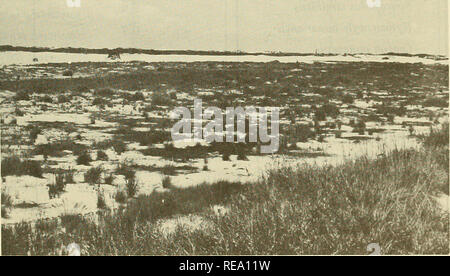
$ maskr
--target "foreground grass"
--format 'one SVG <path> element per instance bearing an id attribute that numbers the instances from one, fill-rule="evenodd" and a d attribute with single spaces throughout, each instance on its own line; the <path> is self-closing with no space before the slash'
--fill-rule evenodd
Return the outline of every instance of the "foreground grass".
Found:
<path id="1" fill-rule="evenodd" d="M 128 204 L 128 208 L 114 213 L 104 213 L 94 220 L 77 216 L 65 217 L 61 223 L 65 231 L 55 222 L 38 222 L 34 228 L 27 224 L 22 224 L 11 227 L 2 226 L 2 255 L 25 254 L 39 255 L 58 254 L 60 246 L 75 242 L 81 245 L 83 255 L 113 255 L 246 254 L 366 254 L 367 244 L 378 243 L 383 254 L 449 254 L 449 227 L 448 212 L 441 210 L 432 196 L 448 192 L 449 181 L 448 168 L 448 133 L 445 140 L 436 132 L 432 138 L 425 138 L 425 149 L 393 151 L 375 160 L 363 158 L 334 167 L 301 166 L 297 168 L 281 168 L 268 172 L 265 178 L 256 183 L 244 185 L 223 182 L 186 189 L 175 189 L 167 193 L 142 196 Z M 197 229 L 179 226 L 172 234 L 164 233 L 157 225 L 161 219 L 194 213 L 203 217 L 204 227 Z M 215 215 L 209 206 L 220 204 L 230 207 L 228 213 L 222 216 Z M 434 139 L 433 146 L 426 145 Z"/>

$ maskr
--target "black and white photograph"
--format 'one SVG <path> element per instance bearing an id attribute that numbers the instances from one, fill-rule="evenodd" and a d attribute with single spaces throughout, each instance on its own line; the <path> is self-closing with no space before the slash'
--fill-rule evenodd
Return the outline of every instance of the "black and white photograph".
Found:
<path id="1" fill-rule="evenodd" d="M 229 256 L 372 255 L 449 255 L 449 16 L 447 0 L 118 0 L 0 0 L 1 256 Z M 273 262 L 252 262 L 194 263 L 187 260 L 172 269 L 212 273 L 218 270 L 269 271 Z"/>

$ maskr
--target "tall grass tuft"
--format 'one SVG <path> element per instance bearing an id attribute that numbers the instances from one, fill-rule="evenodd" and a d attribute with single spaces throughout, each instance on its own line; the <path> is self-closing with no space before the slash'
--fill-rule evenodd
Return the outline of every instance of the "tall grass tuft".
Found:
<path id="1" fill-rule="evenodd" d="M 4 218 L 8 218 L 9 216 L 10 209 L 12 208 L 13 204 L 12 197 L 4 191 L 2 191 L 1 194 L 1 217 Z"/>
<path id="2" fill-rule="evenodd" d="M 103 172 L 103 169 L 101 167 L 97 167 L 95 168 L 90 168 L 84 175 L 85 182 L 89 183 L 90 185 L 99 184 L 102 172 Z"/>
<path id="3" fill-rule="evenodd" d="M 138 189 L 138 183 L 136 179 L 135 172 L 133 171 L 129 172 L 125 175 L 126 187 L 127 193 L 129 198 L 133 198 L 136 194 Z"/>
<path id="4" fill-rule="evenodd" d="M 26 160 L 22 161 L 19 157 L 16 156 L 6 157 L 6 158 L 2 159 L 1 164 L 1 168 L 2 176 L 14 175 L 18 176 L 25 175 L 30 175 L 36 177 L 42 177 L 42 170 L 40 161 L 30 160 Z"/>

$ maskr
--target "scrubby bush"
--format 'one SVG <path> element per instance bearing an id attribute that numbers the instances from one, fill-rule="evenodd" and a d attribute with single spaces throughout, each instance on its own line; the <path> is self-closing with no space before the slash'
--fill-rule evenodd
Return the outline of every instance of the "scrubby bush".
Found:
<path id="1" fill-rule="evenodd" d="M 51 96 L 47 95 L 40 97 L 39 100 L 41 102 L 49 103 L 53 103 L 53 98 Z"/>
<path id="2" fill-rule="evenodd" d="M 73 71 L 69 70 L 65 70 L 63 73 L 63 76 L 70 77 L 74 76 L 73 75 Z"/>
<path id="3" fill-rule="evenodd" d="M 114 92 L 111 88 L 100 88 L 95 90 L 94 95 L 100 97 L 106 97 L 111 96 L 115 93 Z"/>
<path id="4" fill-rule="evenodd" d="M 154 131 L 142 132 L 130 135 L 126 138 L 137 142 L 138 142 L 143 146 L 149 146 L 155 144 L 164 142 L 168 140 L 170 140 L 170 133 L 169 133 L 165 131 L 156 130 Z"/>
<path id="5" fill-rule="evenodd" d="M 108 161 L 108 158 L 107 154 L 103 151 L 99 150 L 98 152 L 97 150 L 97 160 L 106 161 Z"/>
<path id="6" fill-rule="evenodd" d="M 172 182 L 170 176 L 164 176 L 162 180 L 162 187 L 166 189 L 170 189 L 172 186 Z"/>
<path id="7" fill-rule="evenodd" d="M 238 152 L 237 159 L 238 160 L 244 161 L 248 161 L 248 159 L 244 151 L 242 151 L 242 150 Z"/>
<path id="8" fill-rule="evenodd" d="M 70 169 L 70 170 L 65 171 L 64 174 L 65 183 L 67 184 L 71 184 L 75 183 L 74 178 L 74 171 Z"/>
<path id="9" fill-rule="evenodd" d="M 442 124 L 440 129 L 432 129 L 429 135 L 424 135 L 420 136 L 423 141 L 425 146 L 428 147 L 440 147 L 447 146 L 448 148 L 449 142 L 449 123 L 445 123 L 443 124 Z"/>
<path id="10" fill-rule="evenodd" d="M 65 187 L 67 182 L 66 183 L 65 174 L 63 173 L 56 173 L 58 174 L 54 174 L 55 184 L 57 191 L 57 192 L 61 193 L 61 192 L 65 191 Z"/>
<path id="11" fill-rule="evenodd" d="M 100 209 L 106 209 L 107 207 L 107 206 L 103 193 L 101 193 L 100 190 L 97 194 L 97 208 Z"/>
<path id="12" fill-rule="evenodd" d="M 104 99 L 99 97 L 97 97 L 93 100 L 92 105 L 103 106 L 108 102 Z"/>
<path id="13" fill-rule="evenodd" d="M 343 96 L 342 101 L 345 104 L 352 104 L 354 103 L 354 99 L 352 95 L 348 94 L 347 94 Z"/>
<path id="14" fill-rule="evenodd" d="M 176 167 L 173 165 L 165 165 L 165 166 L 161 168 L 161 172 L 165 175 L 176 175 Z"/>
<path id="15" fill-rule="evenodd" d="M 1 196 L 1 217 L 4 218 L 8 218 L 10 209 L 13 205 L 12 197 L 4 191 L 2 189 Z"/>
<path id="16" fill-rule="evenodd" d="M 132 101 L 145 101 L 145 98 L 142 92 L 137 92 L 133 94 L 128 94 L 127 96 L 127 100 Z"/>
<path id="17" fill-rule="evenodd" d="M 60 141 L 52 143 L 46 144 L 41 144 L 36 146 L 32 153 L 35 155 L 54 156 L 58 157 L 63 156 L 63 151 L 67 150 L 72 152 L 73 154 L 78 156 L 82 155 L 86 153 L 87 149 L 86 145 L 74 143 L 73 141 L 67 140 L 63 140 L 65 141 Z"/>
<path id="18" fill-rule="evenodd" d="M 124 172 L 125 180 L 126 184 L 126 188 L 127 194 L 129 198 L 133 198 L 136 194 L 138 189 L 138 183 L 136 179 L 135 173 L 136 172 L 132 170 L 128 170 Z"/>
<path id="19" fill-rule="evenodd" d="M 309 140 L 307 139 L 314 138 L 315 136 L 315 134 L 313 130 L 307 125 L 301 124 L 303 125 L 299 125 L 295 126 L 295 132 L 294 136 L 297 140 L 299 142 L 306 142 Z"/>
<path id="20" fill-rule="evenodd" d="M 135 177 L 131 177 L 133 178 L 127 178 L 126 181 L 126 185 L 127 193 L 129 198 L 133 198 L 136 194 L 138 190 L 138 183 Z"/>
<path id="21" fill-rule="evenodd" d="M 13 203 L 12 201 L 12 197 L 8 194 L 7 195 L 6 191 L 2 191 L 1 194 L 1 204 L 8 207 L 12 207 Z"/>
<path id="22" fill-rule="evenodd" d="M 114 180 L 114 175 L 112 174 L 110 174 L 104 177 L 106 178 L 104 180 L 105 184 L 112 185 L 112 184 Z"/>
<path id="23" fill-rule="evenodd" d="M 18 176 L 25 175 L 29 175 L 37 177 L 42 177 L 42 173 L 41 162 L 34 160 L 29 160 L 21 161 L 21 159 L 16 156 L 10 156 L 12 157 L 7 157 L 2 160 L 1 165 L 1 172 L 2 176 L 14 175 Z"/>
<path id="24" fill-rule="evenodd" d="M 41 134 L 41 129 L 38 127 L 33 127 L 30 131 L 30 137 L 29 135 L 31 143 L 34 143 L 38 135 Z"/>
<path id="25" fill-rule="evenodd" d="M 225 161 L 230 161 L 230 156 L 231 156 L 230 152 L 226 151 L 225 150 L 222 154 L 222 160 Z"/>
<path id="26" fill-rule="evenodd" d="M 1 208 L 1 218 L 9 218 L 9 209 L 5 206 L 2 205 Z"/>
<path id="27" fill-rule="evenodd" d="M 59 95 L 58 98 L 58 103 L 63 103 L 70 102 L 70 98 L 67 96 L 63 95 Z"/>
<path id="28" fill-rule="evenodd" d="M 82 230 L 87 223 L 88 222 L 82 215 L 74 214 L 65 214 L 60 217 L 61 222 L 61 226 L 65 228 L 66 232 L 66 233 L 71 234 L 79 233 L 80 231 L 78 230 Z"/>
<path id="29" fill-rule="evenodd" d="M 328 103 L 321 106 L 321 107 L 316 110 L 315 116 L 316 120 L 321 121 L 327 120 L 326 119 L 326 117 L 329 116 L 335 118 L 340 113 L 339 108 L 337 105 L 330 103 Z"/>
<path id="30" fill-rule="evenodd" d="M 161 92 L 154 92 L 152 95 L 151 99 L 152 105 L 159 106 L 170 106 L 172 102 L 170 96 L 165 93 Z"/>
<path id="31" fill-rule="evenodd" d="M 433 98 L 428 98 L 423 101 L 422 104 L 425 107 L 440 107 L 445 108 L 449 106 L 448 101 L 448 97 L 431 97 Z"/>
<path id="32" fill-rule="evenodd" d="M 116 171 L 117 174 L 122 175 L 126 178 L 134 176 L 135 172 L 131 166 L 126 163 L 120 163 L 117 168 Z"/>
<path id="33" fill-rule="evenodd" d="M 23 162 L 24 166 L 25 172 L 29 175 L 36 177 L 42 177 L 42 171 L 41 164 L 39 161 L 33 160 L 26 160 Z"/>
<path id="34" fill-rule="evenodd" d="M 24 116 L 24 112 L 20 110 L 20 109 L 16 107 L 15 111 L 14 112 L 15 115 L 19 117 L 20 117 Z"/>
<path id="35" fill-rule="evenodd" d="M 22 100 L 26 101 L 30 100 L 30 96 L 28 92 L 24 91 L 20 91 L 18 92 L 17 92 L 14 98 L 16 101 L 20 101 Z"/>
<path id="36" fill-rule="evenodd" d="M 87 152 L 82 152 L 77 158 L 77 163 L 78 165 L 82 165 L 89 166 L 89 165 L 92 160 L 90 154 Z"/>
<path id="37" fill-rule="evenodd" d="M 58 191 L 58 186 L 57 188 L 56 184 L 48 184 L 47 187 L 48 187 L 48 191 L 49 199 L 52 199 L 56 197 L 56 196 L 60 197 L 59 196 L 61 193 L 62 192 Z"/>
<path id="38" fill-rule="evenodd" d="M 125 191 L 117 191 L 115 194 L 114 198 L 116 202 L 121 203 L 121 204 L 126 203 L 127 199 L 127 193 L 126 195 Z"/>
<path id="39" fill-rule="evenodd" d="M 90 91 L 89 87 L 88 87 L 85 85 L 81 85 L 77 86 L 74 90 L 76 90 L 74 91 L 78 93 L 82 93 L 89 92 Z"/>
<path id="40" fill-rule="evenodd" d="M 111 141 L 111 144 L 114 150 L 117 154 L 120 154 L 126 151 L 127 149 L 127 147 L 125 143 L 121 140 L 116 137 Z"/>
<path id="41" fill-rule="evenodd" d="M 89 183 L 90 185 L 99 184 L 102 172 L 103 172 L 103 169 L 100 167 L 96 167 L 94 168 L 90 168 L 84 175 L 85 182 Z"/>

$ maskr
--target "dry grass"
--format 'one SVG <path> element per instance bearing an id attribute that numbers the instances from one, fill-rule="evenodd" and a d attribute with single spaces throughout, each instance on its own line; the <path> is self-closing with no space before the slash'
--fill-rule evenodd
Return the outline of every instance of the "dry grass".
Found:
<path id="1" fill-rule="evenodd" d="M 256 183 L 245 185 L 224 182 L 182 189 L 174 189 L 166 193 L 154 193 L 148 196 L 140 196 L 128 204 L 127 208 L 101 216 L 96 222 L 80 218 L 69 233 L 60 232 L 57 227 L 43 227 L 32 230 L 25 225 L 10 227 L 2 226 L 2 255 L 13 255 L 28 252 L 38 255 L 55 254 L 58 244 L 76 241 L 82 247 L 82 255 L 195 255 L 210 254 L 215 255 L 254 254 L 258 255 L 309 254 L 367 254 L 367 244 L 379 243 L 382 254 L 449 254 L 449 227 L 448 213 L 441 210 L 432 196 L 444 192 L 449 183 L 448 168 L 448 135 L 447 142 L 420 150 L 404 150 L 390 152 L 375 160 L 363 158 L 334 167 L 300 166 L 296 168 L 281 168 L 269 171 L 265 177 Z M 156 226 L 161 219 L 196 213 L 202 217 L 209 227 L 195 230 L 180 226 L 171 235 L 166 235 Z M 217 204 L 227 206 L 230 210 L 223 216 L 214 215 L 210 207 Z"/>

